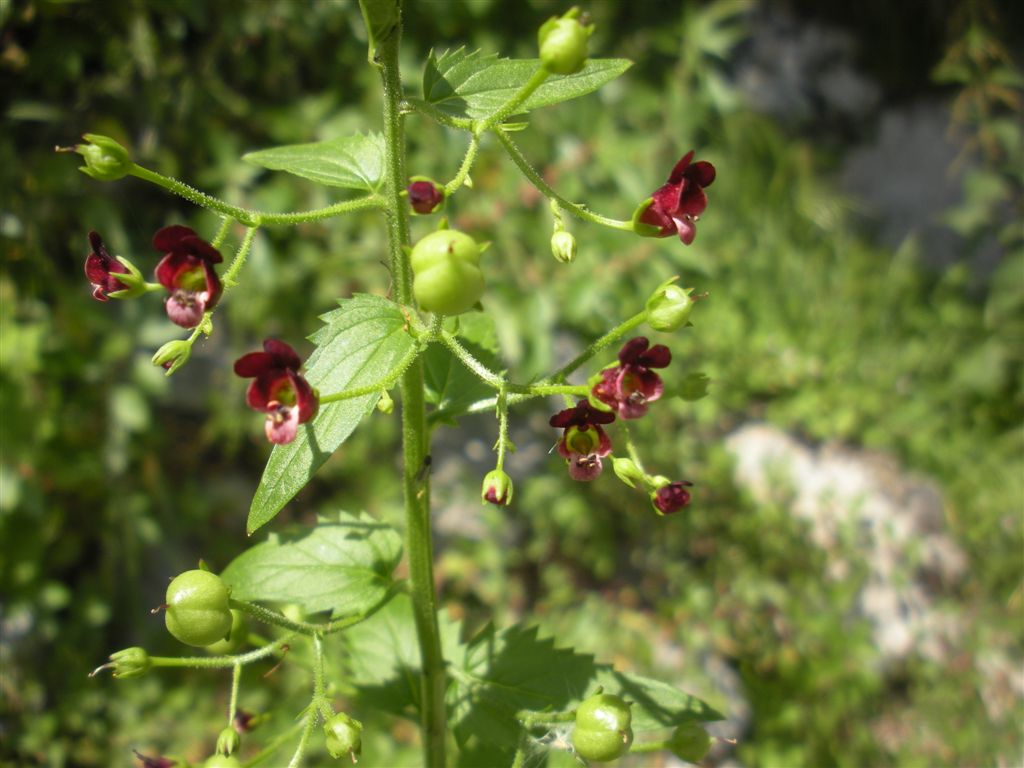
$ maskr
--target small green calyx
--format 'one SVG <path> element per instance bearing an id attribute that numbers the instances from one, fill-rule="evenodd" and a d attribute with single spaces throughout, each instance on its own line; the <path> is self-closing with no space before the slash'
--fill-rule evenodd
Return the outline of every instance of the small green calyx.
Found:
<path id="1" fill-rule="evenodd" d="M 344 713 L 337 713 L 327 720 L 324 726 L 326 741 L 326 749 L 333 758 L 339 759 L 348 756 L 354 764 L 361 753 L 361 735 L 363 727 L 361 723 Z"/>
<path id="2" fill-rule="evenodd" d="M 696 723 L 688 722 L 680 725 L 675 729 L 669 741 L 669 748 L 675 756 L 681 759 L 692 763 L 696 763 L 703 759 L 709 751 L 712 743 L 711 738 L 705 730 Z"/>
<path id="3" fill-rule="evenodd" d="M 653 197 L 649 197 L 640 203 L 633 212 L 631 220 L 632 228 L 635 234 L 645 237 L 660 237 L 664 236 L 661 227 L 650 224 L 642 221 L 642 217 L 647 210 L 653 203 Z"/>
<path id="4" fill-rule="evenodd" d="M 110 662 L 104 667 L 112 669 L 112 676 L 117 679 L 131 679 L 140 677 L 149 671 L 152 665 L 149 655 L 142 647 L 131 647 L 116 652 L 110 655 Z"/>
<path id="5" fill-rule="evenodd" d="M 584 68 L 588 55 L 588 40 L 593 31 L 593 26 L 581 23 L 581 13 L 579 7 L 574 7 L 560 17 L 552 17 L 540 27 L 538 34 L 539 55 L 542 65 L 553 74 L 566 75 L 575 74 Z"/>
<path id="6" fill-rule="evenodd" d="M 646 307 L 648 314 L 647 322 L 653 329 L 664 332 L 673 332 L 687 324 L 695 303 L 695 299 L 692 295 L 693 289 L 683 288 L 675 284 L 675 277 L 659 286 L 647 300 Z"/>
<path id="7" fill-rule="evenodd" d="M 184 572 L 171 581 L 166 594 L 165 622 L 168 630 L 174 637 L 185 644 L 200 647 L 208 646 L 228 636 L 232 623 L 232 615 L 228 605 L 228 589 L 222 580 L 213 573 L 197 569 Z"/>
<path id="8" fill-rule="evenodd" d="M 487 474 L 482 482 L 481 497 L 483 503 L 489 503 L 500 506 L 506 506 L 511 504 L 514 490 L 511 478 L 502 470 L 494 469 Z"/>
<path id="9" fill-rule="evenodd" d="M 568 264 L 573 262 L 577 255 L 577 243 L 575 237 L 569 232 L 565 230 L 560 230 L 553 233 L 551 240 L 551 249 L 554 257 L 559 263 Z"/>
<path id="10" fill-rule="evenodd" d="M 222 730 L 218 736 L 215 752 L 219 755 L 227 756 L 235 754 L 239 750 L 241 740 L 239 734 L 231 725 Z"/>
<path id="11" fill-rule="evenodd" d="M 235 755 L 227 755 L 215 754 L 206 760 L 203 765 L 203 768 L 241 768 L 242 764 Z"/>
<path id="12" fill-rule="evenodd" d="M 636 483 L 644 483 L 646 476 L 644 472 L 640 469 L 632 459 L 621 457 L 617 457 L 612 459 L 613 470 L 616 476 L 625 484 L 632 488 L 636 488 Z"/>
<path id="13" fill-rule="evenodd" d="M 119 256 L 115 258 L 129 271 L 124 273 L 116 272 L 110 273 L 126 288 L 107 293 L 107 297 L 118 299 L 134 298 L 145 294 L 149 291 L 149 286 L 136 266 L 125 258 Z"/>
<path id="14" fill-rule="evenodd" d="M 78 169 L 95 179 L 103 181 L 113 181 L 127 176 L 133 165 L 127 150 L 112 138 L 96 134 L 86 134 L 82 137 L 88 142 L 74 147 L 74 151 L 83 156 L 86 164 Z"/>
<path id="15" fill-rule="evenodd" d="M 172 375 L 188 361 L 191 355 L 192 343 L 188 340 L 172 340 L 159 348 L 152 358 L 152 363 L 165 369 L 168 376 Z"/>

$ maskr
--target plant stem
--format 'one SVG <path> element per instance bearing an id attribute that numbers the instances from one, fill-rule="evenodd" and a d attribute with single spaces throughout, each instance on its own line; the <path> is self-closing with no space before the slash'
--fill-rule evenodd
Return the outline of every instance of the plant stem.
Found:
<path id="1" fill-rule="evenodd" d="M 474 128 L 474 134 L 479 135 L 499 124 L 516 111 L 544 82 L 552 73 L 543 65 L 538 68 L 527 82 L 506 102 L 493 114 L 483 122 Z"/>
<path id="2" fill-rule="evenodd" d="M 646 321 L 649 311 L 645 310 L 628 319 L 608 332 L 596 341 L 591 344 L 575 358 L 547 379 L 554 382 L 562 382 L 569 375 L 600 351 L 619 340 L 628 333 Z"/>
<path id="3" fill-rule="evenodd" d="M 245 665 L 272 655 L 283 648 L 294 636 L 293 632 L 264 647 L 244 654 L 224 656 L 194 657 L 151 657 L 152 667 L 220 668 L 235 668 L 241 665 Z"/>
<path id="4" fill-rule="evenodd" d="M 242 664 L 236 663 L 233 668 L 232 677 L 232 683 L 228 711 L 228 717 L 227 724 L 229 728 L 233 725 L 236 712 L 241 678 Z"/>
<path id="5" fill-rule="evenodd" d="M 395 365 L 393 372 L 379 382 L 363 387 L 349 389 L 320 396 L 319 401 L 321 405 L 363 396 L 391 388 L 398 379 L 403 375 L 406 368 L 422 351 L 420 345 L 414 345 L 406 354 L 400 362 Z"/>
<path id="6" fill-rule="evenodd" d="M 444 186 L 445 198 L 452 196 L 465 183 L 476 157 L 479 147 L 479 137 L 476 135 L 472 135 L 463 161 L 455 177 Z"/>
<path id="7" fill-rule="evenodd" d="M 493 132 L 505 148 L 506 152 L 527 179 L 548 198 L 556 200 L 565 211 L 582 220 L 625 231 L 633 231 L 632 222 L 628 220 L 617 220 L 594 213 L 583 205 L 571 202 L 557 193 L 530 164 L 519 148 L 501 127 L 496 127 Z"/>
<path id="8" fill-rule="evenodd" d="M 280 612 L 266 608 L 258 604 L 232 598 L 228 599 L 230 607 L 241 611 L 265 623 L 278 626 L 296 633 L 310 636 L 331 634 L 354 625 L 366 619 L 374 613 L 381 607 L 401 588 L 399 584 L 395 584 L 388 591 L 381 601 L 365 612 L 345 616 L 326 622 L 308 622 L 290 619 Z"/>
<path id="9" fill-rule="evenodd" d="M 423 360 L 417 357 L 404 373 L 400 385 L 402 418 L 403 484 L 406 521 L 406 551 L 408 559 L 410 591 L 421 656 L 421 726 L 425 768 L 445 768 L 446 734 L 447 726 L 444 700 L 446 681 L 437 617 L 437 599 L 434 589 L 432 533 L 430 524 L 429 477 L 420 477 L 429 449 L 424 392 Z M 406 182 L 404 128 L 401 107 L 402 98 L 399 65 L 400 23 L 378 46 L 379 68 L 383 87 L 384 129 L 386 152 L 385 188 L 390 261 L 395 297 L 400 304 L 412 306 L 411 268 L 404 249 L 409 243 L 407 206 L 401 194 Z"/>
<path id="10" fill-rule="evenodd" d="M 316 712 L 311 710 L 307 712 L 304 726 L 296 749 L 291 759 L 288 764 L 288 768 L 297 768 L 301 765 L 309 738 L 315 725 L 317 718 Z"/>

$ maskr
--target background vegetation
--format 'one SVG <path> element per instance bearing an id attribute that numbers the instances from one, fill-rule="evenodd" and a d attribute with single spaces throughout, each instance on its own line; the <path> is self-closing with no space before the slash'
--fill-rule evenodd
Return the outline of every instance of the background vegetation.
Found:
<path id="1" fill-rule="evenodd" d="M 496 244 L 489 254 L 487 308 L 497 319 L 497 345 L 520 379 L 540 372 L 640 305 L 654 286 L 673 273 L 711 296 L 694 314 L 695 327 L 672 338 L 675 376 L 702 370 L 713 382 L 707 399 L 666 403 L 638 431 L 656 471 L 697 481 L 696 501 L 684 516 L 656 520 L 643 498 L 608 477 L 591 487 L 575 486 L 548 451 L 547 408 L 513 414 L 515 506 L 499 510 L 477 504 L 494 425 L 472 418 L 441 434 L 435 459 L 441 573 L 447 610 L 471 627 L 534 615 L 546 631 L 602 658 L 688 687 L 733 717 L 734 758 L 747 765 L 1015 765 L 1020 764 L 1024 467 L 1024 251 L 1022 247 L 1020 77 L 1007 51 L 1020 44 L 1021 11 L 966 2 L 902 8 L 867 2 L 856 19 L 798 2 L 791 17 L 755 4 L 602 3 L 590 8 L 599 27 L 591 50 L 635 60 L 635 68 L 596 96 L 535 113 L 521 144 L 558 190 L 624 218 L 691 146 L 720 170 L 694 247 L 576 226 L 580 258 L 565 268 L 549 256 L 547 204 L 486 144 L 473 181 L 448 209 L 456 225 Z M 130 748 L 201 758 L 211 751 L 228 691 L 224 675 L 160 672 L 132 682 L 85 677 L 112 650 L 137 644 L 167 656 L 181 651 L 147 610 L 161 601 L 166 579 L 203 558 L 219 569 L 245 547 L 244 518 L 268 449 L 229 362 L 270 334 L 298 345 L 339 295 L 387 291 L 382 230 L 373 215 L 259 233 L 244 278 L 244 301 L 229 298 L 213 336 L 170 381 L 148 363 L 154 348 L 179 334 L 153 302 L 94 303 L 81 273 L 89 228 L 141 266 L 154 261 L 148 238 L 163 224 L 184 223 L 212 236 L 215 220 L 141 181 L 102 185 L 76 172 L 71 158 L 51 152 L 87 131 L 116 136 L 144 164 L 251 207 L 283 211 L 328 204 L 332 192 L 241 163 L 245 151 L 378 127 L 379 105 L 355 2 L 0 2 L 0 237 L 4 272 L 0 280 L 0 696 L 0 762 L 22 766 L 131 765 Z M 893 663 L 881 663 L 857 596 L 871 574 L 856 534 L 827 551 L 814 546 L 786 488 L 768 500 L 737 484 L 725 438 L 747 422 L 769 422 L 813 445 L 833 441 L 850 453 L 877 451 L 938 485 L 946 529 L 967 557 L 966 573 L 935 591 L 958 626 L 957 641 L 936 657 L 916 648 Z M 881 168 L 871 185 L 879 196 L 858 197 L 840 183 L 862 147 L 876 140 L 884 113 L 926 99 L 943 106 L 955 131 L 954 199 L 894 241 L 885 237 L 885 190 L 905 181 Z M 414 88 L 427 50 L 462 45 L 529 58 L 537 25 L 562 6 L 467 0 L 455 4 L 409 3 L 405 73 Z M 399 522 L 395 418 L 375 414 L 285 514 L 298 522 L 343 506 Z M 744 83 L 760 53 L 793 54 L 785 36 L 769 36 L 783 18 L 797 40 L 849 29 L 846 64 L 878 97 L 854 114 L 798 76 L 795 100 L 764 104 Z M 414 116 L 409 121 L 414 172 L 448 179 L 462 156 L 462 140 Z M 366 765 L 416 764 L 415 728 L 367 710 Z M 289 698 L 292 658 L 273 675 L 244 688 L 242 706 L 254 713 Z M 264 743 L 291 725 L 284 707 L 249 740 Z M 838 558 L 851 564 L 841 579 L 829 570 Z M 896 578 L 916 579 L 914 562 Z"/>

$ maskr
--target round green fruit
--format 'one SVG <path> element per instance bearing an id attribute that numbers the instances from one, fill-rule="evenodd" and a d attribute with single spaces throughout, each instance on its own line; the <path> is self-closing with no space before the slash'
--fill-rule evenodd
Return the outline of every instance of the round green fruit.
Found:
<path id="1" fill-rule="evenodd" d="M 225 655 L 237 653 L 245 644 L 248 634 L 248 630 L 243 615 L 240 611 L 231 609 L 232 620 L 228 636 L 220 639 L 205 648 L 206 652 L 215 655 Z"/>
<path id="2" fill-rule="evenodd" d="M 683 760 L 696 764 L 706 756 L 711 746 L 711 738 L 704 729 L 695 723 L 685 723 L 677 726 L 669 741 L 670 748 L 674 755 Z"/>
<path id="3" fill-rule="evenodd" d="M 618 696 L 602 693 L 589 698 L 582 703 L 577 710 L 572 740 L 576 753 L 585 760 L 597 762 L 608 762 L 619 758 L 628 752 L 632 739 L 630 704 Z"/>
<path id="4" fill-rule="evenodd" d="M 539 35 L 539 53 L 542 64 L 553 74 L 567 75 L 579 72 L 584 66 L 587 60 L 589 31 L 575 18 L 562 17 L 550 20 L 541 27 Z"/>
<path id="5" fill-rule="evenodd" d="M 242 764 L 234 755 L 222 755 L 218 754 L 212 756 L 205 761 L 202 768 L 241 768 Z"/>
<path id="6" fill-rule="evenodd" d="M 232 625 L 232 615 L 228 605 L 228 589 L 219 577 L 207 571 L 199 570 L 189 570 L 174 578 L 167 589 L 166 598 L 165 623 L 168 630 L 174 637 L 185 644 L 200 647 L 210 645 L 227 637 Z"/>
<path id="7" fill-rule="evenodd" d="M 414 277 L 413 290 L 417 302 L 423 310 L 446 315 L 456 315 L 467 311 L 478 302 L 484 291 L 484 278 L 479 266 L 481 248 L 468 234 L 453 230 L 438 230 L 421 239 L 413 248 L 410 257 Z"/>
<path id="8" fill-rule="evenodd" d="M 587 699 L 577 708 L 575 721 L 577 728 L 614 730 L 621 731 L 631 728 L 631 705 L 620 697 L 610 694 L 600 693 Z"/>
<path id="9" fill-rule="evenodd" d="M 334 758 L 351 757 L 354 761 L 361 753 L 361 742 L 362 724 L 344 713 L 337 713 L 327 720 L 324 726 L 327 752 Z"/>
<path id="10" fill-rule="evenodd" d="M 627 753 L 632 742 L 632 732 L 630 728 L 624 731 L 601 729 L 583 728 L 577 727 L 573 733 L 572 739 L 575 752 L 583 759 L 594 762 L 608 762 L 616 760 Z"/>

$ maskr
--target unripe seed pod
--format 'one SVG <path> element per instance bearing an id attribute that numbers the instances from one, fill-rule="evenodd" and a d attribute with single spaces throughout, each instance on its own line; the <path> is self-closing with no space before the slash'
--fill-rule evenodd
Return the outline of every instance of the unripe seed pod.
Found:
<path id="1" fill-rule="evenodd" d="M 578 8 L 573 8 L 561 17 L 552 17 L 540 27 L 538 34 L 539 53 L 541 62 L 553 74 L 568 75 L 578 72 L 584 67 L 588 54 L 588 39 L 592 31 L 591 27 L 584 26 L 578 19 L 580 12 Z"/>
<path id="2" fill-rule="evenodd" d="M 688 722 L 677 726 L 669 741 L 670 748 L 674 755 L 683 760 L 694 763 L 698 762 L 706 756 L 711 746 L 711 738 L 705 730 L 696 723 Z"/>
<path id="3" fill-rule="evenodd" d="M 631 705 L 618 696 L 602 693 L 591 697 L 584 701 L 577 710 L 572 740 L 576 753 L 584 759 L 596 762 L 607 762 L 617 759 L 628 752 L 633 740 L 633 734 L 631 728 Z"/>
<path id="4" fill-rule="evenodd" d="M 659 286 L 647 301 L 646 306 L 648 313 L 647 323 L 655 330 L 667 332 L 674 331 L 685 325 L 688 321 L 695 302 L 691 295 L 694 289 L 684 289 L 670 281 Z"/>
<path id="5" fill-rule="evenodd" d="M 242 764 L 235 755 L 227 755 L 215 754 L 206 760 L 203 765 L 203 768 L 241 768 Z"/>
<path id="6" fill-rule="evenodd" d="M 122 178 L 130 172 L 133 164 L 126 149 L 113 139 L 106 136 L 94 134 L 87 134 L 83 136 L 87 143 L 75 146 L 74 151 L 83 156 L 86 165 L 79 168 L 84 173 L 98 180 L 105 181 L 110 181 Z"/>
<path id="7" fill-rule="evenodd" d="M 165 623 L 169 632 L 184 644 L 201 647 L 210 645 L 226 637 L 232 627 L 232 615 L 228 605 L 228 589 L 221 579 L 213 573 L 201 570 L 189 570 L 177 576 L 168 587 L 166 597 Z"/>
<path id="8" fill-rule="evenodd" d="M 142 647 L 131 647 L 116 652 L 110 655 L 110 661 L 104 668 L 112 668 L 114 678 L 121 679 L 130 679 L 142 676 L 151 669 L 151 661 L 147 652 Z"/>
<path id="9" fill-rule="evenodd" d="M 425 236 L 412 249 L 410 260 L 414 275 L 413 288 L 414 295 L 419 305 L 423 310 L 446 315 L 456 315 L 467 311 L 478 302 L 484 291 L 484 278 L 479 266 L 481 248 L 469 235 L 456 230 L 442 229 Z"/>
<path id="10" fill-rule="evenodd" d="M 229 726 L 222 730 L 218 737 L 215 752 L 220 755 L 232 755 L 238 751 L 241 741 L 240 736 L 234 727 Z"/>
<path id="11" fill-rule="evenodd" d="M 362 724 L 344 713 L 337 713 L 325 722 L 324 729 L 326 740 L 326 747 L 329 754 L 336 759 L 348 756 L 354 761 L 361 753 L 361 740 Z"/>

